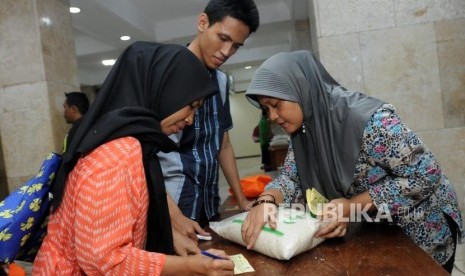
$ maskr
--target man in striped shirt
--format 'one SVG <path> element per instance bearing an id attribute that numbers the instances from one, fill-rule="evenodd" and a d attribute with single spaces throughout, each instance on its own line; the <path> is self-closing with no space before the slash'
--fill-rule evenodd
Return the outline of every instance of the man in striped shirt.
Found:
<path id="1" fill-rule="evenodd" d="M 230 113 L 227 80 L 226 75 L 217 69 L 221 65 L 241 47 L 248 36 L 257 30 L 259 23 L 258 11 L 253 0 L 210 0 L 205 9 L 197 18 L 197 35 L 188 47 L 205 65 L 210 72 L 213 82 L 218 86 L 218 93 L 207 99 L 195 115 L 194 124 L 185 128 L 180 134 L 169 136 L 180 145 L 179 151 L 167 154 L 159 153 L 160 160 L 169 197 L 170 213 L 173 229 L 197 241 L 197 234 L 210 235 L 202 229 L 217 215 L 220 202 L 218 183 L 220 165 L 230 187 L 238 201 L 239 207 L 243 210 L 249 209 L 249 202 L 242 192 L 233 149 L 229 137 L 228 130 L 233 127 Z M 192 253 L 198 250 L 195 245 L 190 248 L 184 248 L 185 252 L 176 252 L 180 254 Z"/>

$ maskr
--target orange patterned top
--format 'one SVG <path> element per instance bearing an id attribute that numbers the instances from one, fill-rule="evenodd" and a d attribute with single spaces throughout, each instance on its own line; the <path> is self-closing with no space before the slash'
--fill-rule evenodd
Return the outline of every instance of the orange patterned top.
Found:
<path id="1" fill-rule="evenodd" d="M 73 170 L 69 175 L 63 200 L 57 210 L 51 215 L 48 227 L 48 233 L 34 263 L 32 275 L 160 275 L 167 257 L 163 254 L 144 251 L 146 236 L 148 197 L 145 175 L 142 160 L 141 146 L 136 138 L 126 137 L 111 141 L 97 148 L 85 157 L 80 159 Z"/>

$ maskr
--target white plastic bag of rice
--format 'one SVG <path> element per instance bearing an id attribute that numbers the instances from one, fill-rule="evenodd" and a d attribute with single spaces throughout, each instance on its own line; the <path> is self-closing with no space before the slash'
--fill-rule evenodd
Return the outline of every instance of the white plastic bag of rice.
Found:
<path id="1" fill-rule="evenodd" d="M 315 233 L 323 223 L 317 219 L 310 216 L 309 211 L 281 207 L 278 209 L 277 222 L 277 229 L 271 229 L 268 224 L 265 225 L 254 245 L 253 250 L 273 258 L 281 260 L 288 260 L 294 256 L 306 251 L 320 244 L 325 239 L 313 237 Z M 210 222 L 209 227 L 220 236 L 236 243 L 246 246 L 246 243 L 242 240 L 241 231 L 241 226 L 249 212 L 244 212 L 218 222 Z"/>

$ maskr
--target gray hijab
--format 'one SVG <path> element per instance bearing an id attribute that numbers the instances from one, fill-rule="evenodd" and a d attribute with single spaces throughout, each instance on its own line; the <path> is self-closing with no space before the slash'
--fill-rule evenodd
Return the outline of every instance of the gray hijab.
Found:
<path id="1" fill-rule="evenodd" d="M 258 96 L 273 97 L 298 103 L 303 111 L 303 127 L 291 135 L 301 188 L 305 195 L 306 189 L 313 187 L 330 200 L 342 197 L 348 197 L 348 191 L 354 180 L 355 164 L 359 155 L 363 133 L 367 122 L 375 111 L 381 106 L 384 102 L 358 92 L 350 91 L 343 87 L 334 80 L 311 52 L 302 50 L 288 53 L 279 53 L 266 60 L 256 72 L 248 89 L 246 95 L 250 102 L 259 108 Z"/>

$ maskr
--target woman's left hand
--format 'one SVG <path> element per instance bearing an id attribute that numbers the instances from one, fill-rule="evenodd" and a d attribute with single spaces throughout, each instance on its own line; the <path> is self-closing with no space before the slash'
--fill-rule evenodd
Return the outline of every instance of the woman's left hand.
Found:
<path id="1" fill-rule="evenodd" d="M 191 254 L 197 254 L 201 252 L 201 250 L 199 249 L 197 241 L 195 241 L 184 235 L 173 228 L 172 230 L 173 232 L 173 242 L 175 253 L 180 256 L 187 256 Z"/>
<path id="2" fill-rule="evenodd" d="M 319 220 L 327 223 L 327 225 L 317 231 L 314 236 L 317 237 L 326 238 L 343 237 L 347 233 L 347 229 L 350 216 L 350 200 L 345 198 L 339 198 L 331 201 L 323 206 L 323 210 L 318 216 Z"/>

